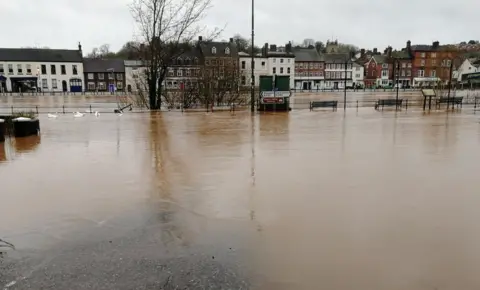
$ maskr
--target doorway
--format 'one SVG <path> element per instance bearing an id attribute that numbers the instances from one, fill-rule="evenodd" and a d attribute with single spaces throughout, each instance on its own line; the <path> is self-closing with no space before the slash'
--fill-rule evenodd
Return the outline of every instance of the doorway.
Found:
<path id="1" fill-rule="evenodd" d="M 62 90 L 63 92 L 67 92 L 68 90 L 67 83 L 64 79 L 62 82 Z"/>

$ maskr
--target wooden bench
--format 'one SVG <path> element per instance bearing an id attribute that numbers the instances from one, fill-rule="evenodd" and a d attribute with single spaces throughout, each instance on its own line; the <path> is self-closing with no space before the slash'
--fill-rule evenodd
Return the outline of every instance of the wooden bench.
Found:
<path id="1" fill-rule="evenodd" d="M 332 107 L 333 111 L 336 111 L 337 109 L 338 101 L 313 101 L 311 102 L 310 103 L 310 111 L 311 111 L 315 108 L 321 108 Z"/>
<path id="2" fill-rule="evenodd" d="M 439 108 L 441 104 L 449 103 L 453 105 L 462 106 L 463 102 L 463 97 L 449 97 L 451 98 L 445 97 L 440 97 L 436 102 L 437 108 Z"/>
<path id="3" fill-rule="evenodd" d="M 404 99 L 379 99 L 375 104 L 375 110 L 377 110 L 381 107 L 382 109 L 382 111 L 385 106 L 396 106 L 397 108 L 401 108 L 403 100 Z"/>

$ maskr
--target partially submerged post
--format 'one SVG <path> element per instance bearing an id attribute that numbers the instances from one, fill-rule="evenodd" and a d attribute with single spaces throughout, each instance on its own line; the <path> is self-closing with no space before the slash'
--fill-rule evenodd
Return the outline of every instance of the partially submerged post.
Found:
<path id="1" fill-rule="evenodd" d="M 4 120 L 5 119 L 0 119 L 0 142 L 4 142 L 5 140 L 6 128 L 6 124 Z"/>

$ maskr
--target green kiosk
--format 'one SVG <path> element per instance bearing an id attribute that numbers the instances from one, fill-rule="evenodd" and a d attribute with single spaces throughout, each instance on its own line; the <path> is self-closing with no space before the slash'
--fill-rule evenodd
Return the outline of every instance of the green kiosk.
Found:
<path id="1" fill-rule="evenodd" d="M 280 76 L 277 75 L 273 76 L 260 76 L 259 85 L 259 96 L 258 111 L 281 111 L 286 112 L 290 111 L 290 98 L 291 94 L 290 87 L 290 76 Z"/>

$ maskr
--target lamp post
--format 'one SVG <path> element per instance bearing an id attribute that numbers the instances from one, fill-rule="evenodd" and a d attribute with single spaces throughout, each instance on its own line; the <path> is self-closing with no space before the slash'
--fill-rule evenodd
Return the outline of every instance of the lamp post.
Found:
<path id="1" fill-rule="evenodd" d="M 345 68 L 344 85 L 344 111 L 346 111 L 346 104 L 347 88 L 347 74 L 348 58 L 348 54 L 345 62 L 345 66 L 344 70 Z"/>
<path id="2" fill-rule="evenodd" d="M 400 64 L 398 59 L 394 59 L 394 70 L 395 74 L 394 77 L 396 77 L 396 83 L 395 81 L 396 89 L 396 110 L 398 110 L 398 106 L 399 90 L 399 76 Z"/>
<path id="3" fill-rule="evenodd" d="M 40 92 L 41 84 L 40 70 L 38 66 L 37 67 L 37 93 Z"/>
<path id="4" fill-rule="evenodd" d="M 255 103 L 254 105 L 255 99 L 255 91 L 254 84 L 255 86 L 254 67 L 254 0 L 252 0 L 251 15 L 251 30 L 252 28 L 251 35 L 251 97 L 251 112 L 254 113 L 255 109 Z"/>

